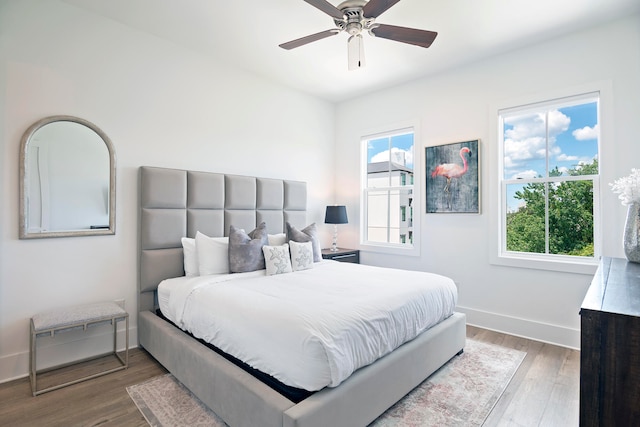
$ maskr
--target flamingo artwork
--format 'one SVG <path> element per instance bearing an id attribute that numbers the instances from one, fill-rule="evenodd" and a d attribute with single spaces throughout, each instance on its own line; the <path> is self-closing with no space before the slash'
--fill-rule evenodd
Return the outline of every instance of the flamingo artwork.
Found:
<path id="1" fill-rule="evenodd" d="M 471 156 L 472 152 L 467 146 L 460 149 L 459 154 L 462 160 L 462 166 L 456 163 L 446 163 L 436 166 L 431 175 L 434 179 L 438 176 L 442 176 L 446 178 L 446 184 L 444 188 L 444 193 L 449 193 L 451 182 L 453 178 L 459 178 L 465 174 L 468 170 L 468 164 L 466 156 L 464 155 Z"/>
<path id="2" fill-rule="evenodd" d="M 472 140 L 462 142 L 425 147 L 426 179 L 426 213 L 433 213 L 444 212 L 451 213 L 479 213 L 480 200 L 478 171 L 479 167 L 479 140 Z"/>

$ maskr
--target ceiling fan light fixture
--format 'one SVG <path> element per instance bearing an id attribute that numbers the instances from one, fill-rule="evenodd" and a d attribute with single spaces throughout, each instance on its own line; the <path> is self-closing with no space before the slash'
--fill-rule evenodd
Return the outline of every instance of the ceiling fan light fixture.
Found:
<path id="1" fill-rule="evenodd" d="M 348 40 L 348 70 L 356 70 L 362 68 L 366 65 L 364 50 L 363 38 L 361 34 L 357 34 L 351 36 Z"/>
<path id="2" fill-rule="evenodd" d="M 336 28 L 307 36 L 278 45 L 285 50 L 293 49 L 315 41 L 320 40 L 344 31 L 350 35 L 348 42 L 348 65 L 349 71 L 365 67 L 365 62 L 362 33 L 364 31 L 368 32 L 371 36 L 428 48 L 437 36 L 436 32 L 376 23 L 376 18 L 401 0 L 345 0 L 336 7 L 327 0 L 303 0 L 333 18 Z"/>

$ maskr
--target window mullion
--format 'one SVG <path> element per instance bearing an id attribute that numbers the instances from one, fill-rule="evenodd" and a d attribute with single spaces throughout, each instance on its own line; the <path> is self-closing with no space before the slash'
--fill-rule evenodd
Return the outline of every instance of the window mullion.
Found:
<path id="1" fill-rule="evenodd" d="M 549 218 L 549 200 L 550 184 L 548 180 L 550 176 L 549 165 L 549 153 L 550 149 L 549 138 L 549 109 L 545 113 L 545 143 L 546 147 L 545 152 L 545 169 L 546 173 L 545 178 L 546 179 L 545 188 L 545 253 L 548 254 L 550 253 L 550 241 Z"/>
<path id="2" fill-rule="evenodd" d="M 391 238 L 391 222 L 390 218 L 391 210 L 391 190 L 387 190 L 387 218 L 386 231 L 387 235 L 386 238 L 386 242 L 389 243 Z"/>
<path id="3" fill-rule="evenodd" d="M 550 241 L 549 218 L 549 196 L 550 184 L 548 181 L 545 185 L 545 253 L 548 254 L 550 253 Z"/>

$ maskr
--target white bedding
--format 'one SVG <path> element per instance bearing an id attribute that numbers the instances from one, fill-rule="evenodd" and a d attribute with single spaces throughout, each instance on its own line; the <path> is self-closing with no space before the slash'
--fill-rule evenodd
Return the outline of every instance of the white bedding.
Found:
<path id="1" fill-rule="evenodd" d="M 163 281 L 157 289 L 162 313 L 181 328 L 206 341 L 287 385 L 313 391 L 337 386 L 354 371 L 373 362 L 452 314 L 457 301 L 457 291 L 452 279 L 431 273 L 391 269 L 331 261 L 315 263 L 312 269 L 267 277 L 264 270 L 246 273 L 174 278 Z"/>

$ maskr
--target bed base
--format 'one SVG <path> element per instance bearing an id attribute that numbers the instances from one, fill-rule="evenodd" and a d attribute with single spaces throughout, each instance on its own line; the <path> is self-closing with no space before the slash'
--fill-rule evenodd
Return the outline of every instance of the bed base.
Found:
<path id="1" fill-rule="evenodd" d="M 232 427 L 295 427 L 366 426 L 464 348 L 466 336 L 466 321 L 464 313 L 455 313 L 450 317 L 374 363 L 357 371 L 336 388 L 325 388 L 297 404 L 289 400 L 229 361 L 149 311 L 140 311 L 138 322 L 138 333 L 141 346 L 155 358 L 204 403 Z"/>
<path id="2" fill-rule="evenodd" d="M 227 236 L 231 224 L 241 228 L 252 229 L 265 220 L 271 233 L 283 232 L 287 222 L 300 227 L 306 226 L 307 190 L 304 182 L 142 166 L 140 170 L 138 337 L 140 344 L 201 400 L 232 427 L 287 427 L 366 426 L 464 348 L 466 334 L 465 315 L 457 313 L 374 363 L 357 371 L 336 388 L 327 388 L 296 404 L 155 314 L 157 306 L 156 286 L 164 279 L 184 275 L 181 237 L 195 237 L 197 230 L 211 237 Z"/>

